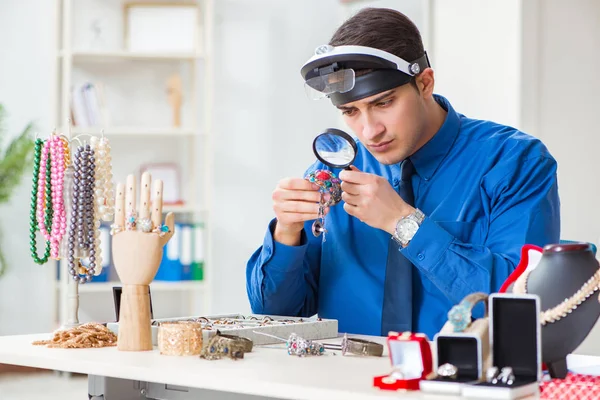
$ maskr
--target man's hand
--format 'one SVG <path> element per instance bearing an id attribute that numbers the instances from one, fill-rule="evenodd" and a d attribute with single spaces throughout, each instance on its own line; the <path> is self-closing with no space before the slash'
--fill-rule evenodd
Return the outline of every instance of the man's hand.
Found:
<path id="1" fill-rule="evenodd" d="M 351 171 L 345 170 L 340 172 L 339 176 L 342 181 L 341 187 L 343 191 L 341 199 L 345 201 L 344 208 L 346 212 L 372 227 L 386 231 L 391 235 L 394 233 L 396 224 L 400 218 L 408 215 L 416 210 L 406 203 L 385 178 L 372 174 L 362 172 L 353 166 Z"/>
<path id="2" fill-rule="evenodd" d="M 289 245 L 298 245 L 300 241 L 300 233 L 304 226 L 304 221 L 314 220 L 318 218 L 320 196 L 319 187 L 303 178 L 285 178 L 279 182 L 272 195 L 273 203 L 273 208 L 277 218 L 277 222 L 274 234 L 274 239 L 279 242 Z M 324 214 L 328 213 L 328 208 L 325 208 Z"/>

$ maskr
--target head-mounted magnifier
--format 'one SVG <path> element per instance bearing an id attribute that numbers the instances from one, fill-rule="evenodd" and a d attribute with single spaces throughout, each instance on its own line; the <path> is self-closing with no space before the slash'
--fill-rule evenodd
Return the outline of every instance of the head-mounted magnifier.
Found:
<path id="1" fill-rule="evenodd" d="M 330 98 L 333 104 L 337 106 L 359 100 L 408 83 L 412 78 L 430 66 L 427 53 L 412 62 L 408 62 L 390 53 L 375 48 L 362 46 L 338 46 L 322 45 L 317 48 L 314 55 L 305 63 L 301 69 L 302 76 L 305 81 L 305 88 L 309 98 L 314 99 Z M 357 76 L 356 71 L 370 68 L 372 71 L 366 74 Z"/>

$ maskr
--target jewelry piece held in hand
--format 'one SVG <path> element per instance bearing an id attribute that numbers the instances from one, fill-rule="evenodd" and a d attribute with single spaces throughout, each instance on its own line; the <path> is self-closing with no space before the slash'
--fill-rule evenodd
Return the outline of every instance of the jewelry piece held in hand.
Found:
<path id="1" fill-rule="evenodd" d="M 458 372 L 458 371 L 457 367 L 449 363 L 445 363 L 439 367 L 437 372 L 439 376 L 446 378 L 452 379 L 456 379 Z"/>
<path id="2" fill-rule="evenodd" d="M 496 384 L 499 373 L 499 369 L 495 366 L 488 369 L 486 375 L 486 381 L 490 383 Z"/>
<path id="3" fill-rule="evenodd" d="M 515 377 L 514 376 L 513 371 L 511 367 L 503 367 L 498 378 L 501 382 L 508 385 L 512 385 L 514 382 Z"/>
<path id="4" fill-rule="evenodd" d="M 312 232 L 315 237 L 317 237 L 323 234 L 323 242 L 326 242 L 325 235 L 327 231 L 325 228 L 325 219 L 324 214 L 325 208 L 336 204 L 341 201 L 341 182 L 334 173 L 328 170 L 316 170 L 308 175 L 306 179 L 319 186 L 320 195 L 318 215 L 317 219 L 312 226 Z M 329 199 L 325 200 L 327 194 L 329 195 Z"/>

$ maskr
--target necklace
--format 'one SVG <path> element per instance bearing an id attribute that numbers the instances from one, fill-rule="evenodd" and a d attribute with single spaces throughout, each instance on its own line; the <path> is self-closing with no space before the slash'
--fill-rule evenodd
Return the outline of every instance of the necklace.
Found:
<path id="1" fill-rule="evenodd" d="M 96 271 L 96 248 L 94 218 L 94 203 L 93 192 L 95 185 L 95 164 L 94 153 L 90 146 L 78 147 L 73 162 L 74 167 L 73 178 L 72 208 L 68 236 L 68 269 L 74 280 L 82 284 L 91 281 Z M 87 270 L 82 268 L 79 260 L 76 260 L 75 253 L 77 249 L 87 250 L 89 255 L 89 264 Z M 77 236 L 77 244 L 75 240 Z M 83 276 L 79 275 L 83 272 Z"/>
<path id="2" fill-rule="evenodd" d="M 38 264 L 45 264 L 48 260 L 51 249 L 49 239 L 45 243 L 46 245 L 44 255 L 40 258 L 37 253 L 37 248 L 36 233 L 39 229 L 37 217 L 41 214 L 44 218 L 44 199 L 39 195 L 39 184 L 42 148 L 44 143 L 43 140 L 39 138 L 35 140 L 34 155 L 34 161 L 32 183 L 32 188 L 30 210 L 30 249 L 33 260 Z M 48 225 L 51 223 L 51 206 L 45 209 L 45 224 Z M 42 179 L 48 179 L 49 169 L 47 169 L 47 164 L 44 164 Z"/>
<path id="3" fill-rule="evenodd" d="M 566 317 L 570 314 L 580 305 L 597 291 L 600 289 L 600 268 L 583 285 L 575 294 L 568 298 L 565 298 L 563 302 L 554 307 L 544 311 L 542 311 L 540 317 L 542 325 L 555 322 Z M 513 292 L 517 294 L 527 294 L 527 280 L 532 270 L 526 270 L 516 281 L 513 288 Z"/>

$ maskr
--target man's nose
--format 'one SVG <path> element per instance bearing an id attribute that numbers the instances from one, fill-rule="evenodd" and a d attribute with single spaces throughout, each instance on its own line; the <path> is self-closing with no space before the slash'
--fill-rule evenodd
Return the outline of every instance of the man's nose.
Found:
<path id="1" fill-rule="evenodd" d="M 363 121 L 363 135 L 367 140 L 372 140 L 378 136 L 385 131 L 384 125 L 379 121 L 366 113 L 364 114 Z"/>

